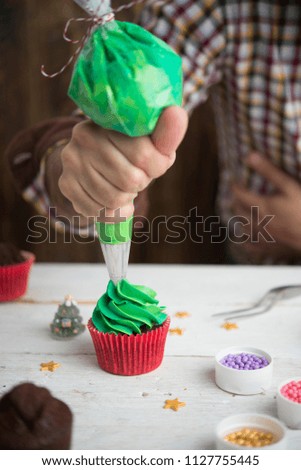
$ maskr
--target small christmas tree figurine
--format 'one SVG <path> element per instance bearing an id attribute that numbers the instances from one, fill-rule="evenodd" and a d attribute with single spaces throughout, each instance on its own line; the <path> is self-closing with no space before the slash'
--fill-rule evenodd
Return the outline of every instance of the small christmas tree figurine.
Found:
<path id="1" fill-rule="evenodd" d="M 50 326 L 52 334 L 57 338 L 61 338 L 61 339 L 74 337 L 81 333 L 85 330 L 85 326 L 82 322 L 82 318 L 79 313 L 80 312 L 76 302 L 71 295 L 67 295 L 64 300 L 63 304 L 59 305 L 58 310 L 55 314 L 54 319 Z"/>

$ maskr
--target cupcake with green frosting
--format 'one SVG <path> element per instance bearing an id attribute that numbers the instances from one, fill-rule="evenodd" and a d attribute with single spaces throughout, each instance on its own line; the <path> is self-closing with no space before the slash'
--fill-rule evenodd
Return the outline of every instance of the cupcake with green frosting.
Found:
<path id="1" fill-rule="evenodd" d="M 170 321 L 169 317 L 164 312 L 164 307 L 159 306 L 159 302 L 156 298 L 156 292 L 148 287 L 133 285 L 124 279 L 115 285 L 111 280 L 108 284 L 106 292 L 98 301 L 88 325 L 95 349 L 99 366 L 104 370 L 111 373 L 121 375 L 137 375 L 149 372 L 160 366 L 163 358 L 165 343 Z"/>

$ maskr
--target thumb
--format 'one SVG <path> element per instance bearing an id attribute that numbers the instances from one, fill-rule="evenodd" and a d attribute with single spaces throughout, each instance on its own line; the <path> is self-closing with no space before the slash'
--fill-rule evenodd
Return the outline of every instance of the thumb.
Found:
<path id="1" fill-rule="evenodd" d="M 182 141 L 186 132 L 188 124 L 188 117 L 187 113 L 183 108 L 176 106 L 171 106 L 164 110 L 159 118 L 155 129 L 151 137 L 153 144 L 161 154 L 169 156 L 175 152 Z"/>

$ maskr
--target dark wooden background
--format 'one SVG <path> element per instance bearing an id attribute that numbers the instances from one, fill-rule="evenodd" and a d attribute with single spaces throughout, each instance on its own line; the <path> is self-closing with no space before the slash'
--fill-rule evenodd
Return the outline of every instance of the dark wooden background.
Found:
<path id="1" fill-rule="evenodd" d="M 57 78 L 50 80 L 41 76 L 40 70 L 41 64 L 45 64 L 50 72 L 58 70 L 75 48 L 63 41 L 62 34 L 67 19 L 71 17 L 82 16 L 82 11 L 70 0 L 0 0 L 0 107 L 1 111 L 0 132 L 0 222 L 0 241 L 12 241 L 19 247 L 35 252 L 38 261 L 77 261 L 94 262 L 102 259 L 98 243 L 80 244 L 74 242 L 70 244 L 63 243 L 62 236 L 51 234 L 52 240 L 36 246 L 25 242 L 28 234 L 27 221 L 34 213 L 15 191 L 3 155 L 4 149 L 16 132 L 32 125 L 40 120 L 70 113 L 75 107 L 66 95 L 70 78 L 71 68 Z M 197 207 L 200 215 L 206 216 L 214 214 L 214 203 L 217 184 L 217 173 L 216 142 L 213 119 L 210 103 L 206 103 L 193 113 L 186 137 L 177 154 L 177 161 L 173 168 L 163 177 L 154 183 L 150 191 L 151 204 L 149 216 L 151 220 L 158 215 L 175 216 L 187 216 L 191 208 Z M 210 233 L 204 233 L 204 243 L 195 243 L 188 239 L 178 244 L 169 244 L 164 241 L 167 231 L 161 226 L 159 243 L 132 244 L 131 262 L 182 263 L 220 263 L 224 261 L 223 246 L 210 243 Z M 118 19 L 125 20 L 132 20 L 137 11 L 119 14 Z M 82 30 L 76 24 L 72 31 L 75 37 L 80 37 Z M 113 7 L 127 2 L 113 1 Z"/>

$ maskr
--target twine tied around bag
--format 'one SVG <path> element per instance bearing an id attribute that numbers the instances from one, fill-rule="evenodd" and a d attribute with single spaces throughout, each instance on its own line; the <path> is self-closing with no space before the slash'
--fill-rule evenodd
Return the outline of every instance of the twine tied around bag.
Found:
<path id="1" fill-rule="evenodd" d="M 86 18 L 82 17 L 78 18 L 70 18 L 67 22 L 64 29 L 63 35 L 63 39 L 67 42 L 74 44 L 78 44 L 78 47 L 65 64 L 61 68 L 60 70 L 54 73 L 50 74 L 45 71 L 45 65 L 41 65 L 41 72 L 44 77 L 49 78 L 53 78 L 58 76 L 62 74 L 72 63 L 79 55 L 83 48 L 86 42 L 91 35 L 93 30 L 97 26 L 102 26 L 109 22 L 113 21 L 115 18 L 115 13 L 118 13 L 123 10 L 132 8 L 132 7 L 137 5 L 146 1 L 147 0 L 134 0 L 127 4 L 124 4 L 115 9 L 113 9 L 108 13 L 101 15 L 97 15 L 101 8 L 103 1 L 99 6 L 96 12 L 91 9 L 87 7 L 87 11 L 88 9 L 93 16 Z M 73 22 L 83 22 L 88 24 L 87 30 L 81 38 L 76 40 L 72 39 L 68 36 L 68 32 L 70 27 Z"/>

